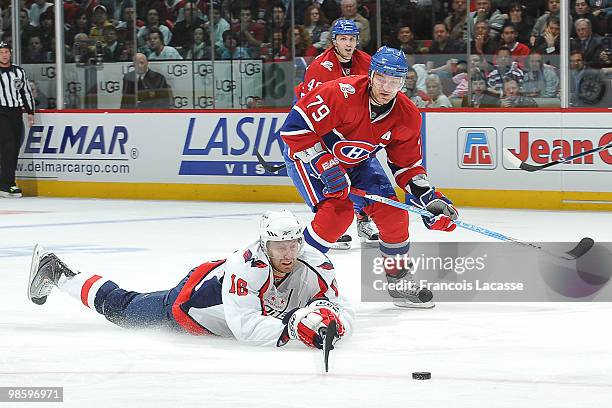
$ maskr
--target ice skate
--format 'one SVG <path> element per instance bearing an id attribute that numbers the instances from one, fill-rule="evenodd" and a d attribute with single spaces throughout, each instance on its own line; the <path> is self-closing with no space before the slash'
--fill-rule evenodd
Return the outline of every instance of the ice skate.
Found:
<path id="1" fill-rule="evenodd" d="M 351 248 L 352 237 L 350 235 L 346 234 L 347 235 L 342 235 L 331 247 L 331 249 L 342 250 L 347 250 Z"/>
<path id="2" fill-rule="evenodd" d="M 397 277 L 394 277 L 387 275 L 387 280 L 389 284 L 393 284 L 393 287 L 388 287 L 389 294 L 393 300 L 394 305 L 401 308 L 430 309 L 435 307 L 435 303 L 432 301 L 433 295 L 431 291 L 425 288 L 418 288 L 414 279 L 414 275 L 409 271 L 404 271 L 404 273 L 400 273 Z"/>
<path id="3" fill-rule="evenodd" d="M 78 272 L 74 272 L 53 253 L 45 251 L 40 245 L 36 245 L 34 249 L 31 264 L 28 285 L 28 298 L 34 303 L 40 305 L 44 304 L 53 287 L 57 286 L 59 279 L 63 276 L 70 277 L 75 276 Z"/>
<path id="4" fill-rule="evenodd" d="M 363 216 L 358 215 L 357 220 L 357 227 L 358 235 L 362 242 L 369 243 L 378 243 L 379 237 L 379 231 L 374 223 L 367 215 Z"/>

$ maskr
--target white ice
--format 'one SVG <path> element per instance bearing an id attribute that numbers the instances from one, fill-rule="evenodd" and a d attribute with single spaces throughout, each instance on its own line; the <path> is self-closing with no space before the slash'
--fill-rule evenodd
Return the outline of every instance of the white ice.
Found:
<path id="1" fill-rule="evenodd" d="M 253 348 L 233 340 L 121 329 L 56 289 L 43 307 L 32 304 L 26 299 L 26 284 L 32 247 L 37 242 L 58 253 L 73 268 L 110 277 L 126 289 L 147 291 L 171 288 L 194 266 L 206 260 L 219 259 L 253 240 L 257 232 L 257 215 L 267 209 L 288 207 L 306 222 L 312 216 L 303 205 L 27 198 L 0 201 L 0 386 L 64 386 L 63 407 L 388 407 L 425 408 L 496 407 L 612 407 L 611 303 L 441 303 L 431 311 L 400 310 L 389 304 L 360 303 L 359 249 L 330 253 L 337 268 L 340 287 L 356 306 L 358 324 L 353 337 L 341 341 L 332 353 L 329 374 L 323 374 L 320 352 L 295 344 L 279 349 Z M 463 219 L 526 240 L 577 241 L 586 234 L 600 241 L 612 241 L 612 213 L 462 209 Z M 415 218 L 411 228 L 413 240 L 482 240 L 467 230 L 447 234 L 426 231 Z M 412 381 L 412 371 L 432 371 L 431 381 Z M 0 407 L 9 406 L 24 407 L 31 404 L 0 403 Z"/>

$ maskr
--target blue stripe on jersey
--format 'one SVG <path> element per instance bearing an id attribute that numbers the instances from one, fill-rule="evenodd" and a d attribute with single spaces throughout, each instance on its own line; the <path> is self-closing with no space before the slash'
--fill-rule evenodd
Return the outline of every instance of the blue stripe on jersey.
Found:
<path id="1" fill-rule="evenodd" d="M 380 240 L 379 247 L 380 251 L 384 254 L 390 256 L 400 255 L 407 254 L 409 251 L 410 245 L 410 241 L 402 244 L 386 244 Z M 394 245 L 392 247 L 387 245 Z"/>
<path id="2" fill-rule="evenodd" d="M 96 293 L 94 300 L 94 306 L 96 311 L 101 314 L 104 314 L 103 306 L 104 302 L 109 294 L 120 287 L 112 281 L 107 281 L 100 287 Z"/>
<path id="3" fill-rule="evenodd" d="M 312 237 L 307 227 L 304 231 L 304 239 L 306 243 L 323 253 L 327 253 L 328 252 L 330 248 L 320 244 L 319 242 Z"/>
<path id="4" fill-rule="evenodd" d="M 299 112 L 294 109 L 291 109 L 284 122 L 280 130 L 281 133 L 286 132 L 292 132 L 302 130 L 310 130 L 309 126 Z"/>

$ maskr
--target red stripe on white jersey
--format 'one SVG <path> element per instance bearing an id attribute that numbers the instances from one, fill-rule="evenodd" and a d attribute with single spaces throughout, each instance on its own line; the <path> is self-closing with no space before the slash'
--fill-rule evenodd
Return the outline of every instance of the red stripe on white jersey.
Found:
<path id="1" fill-rule="evenodd" d="M 83 304 L 87 307 L 92 308 L 89 304 L 89 293 L 93 285 L 102 278 L 101 276 L 97 275 L 93 275 L 93 276 L 86 280 L 81 289 L 81 300 Z"/>

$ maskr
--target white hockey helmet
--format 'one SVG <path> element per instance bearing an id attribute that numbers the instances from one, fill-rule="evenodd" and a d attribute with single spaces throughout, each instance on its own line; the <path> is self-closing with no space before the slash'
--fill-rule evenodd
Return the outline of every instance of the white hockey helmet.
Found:
<path id="1" fill-rule="evenodd" d="M 304 229 L 294 214 L 288 210 L 284 210 L 280 211 L 269 211 L 263 214 L 260 224 L 260 244 L 263 250 L 267 253 L 267 243 L 270 241 L 282 241 L 299 240 L 300 246 L 301 247 L 303 243 L 303 231 Z"/>

